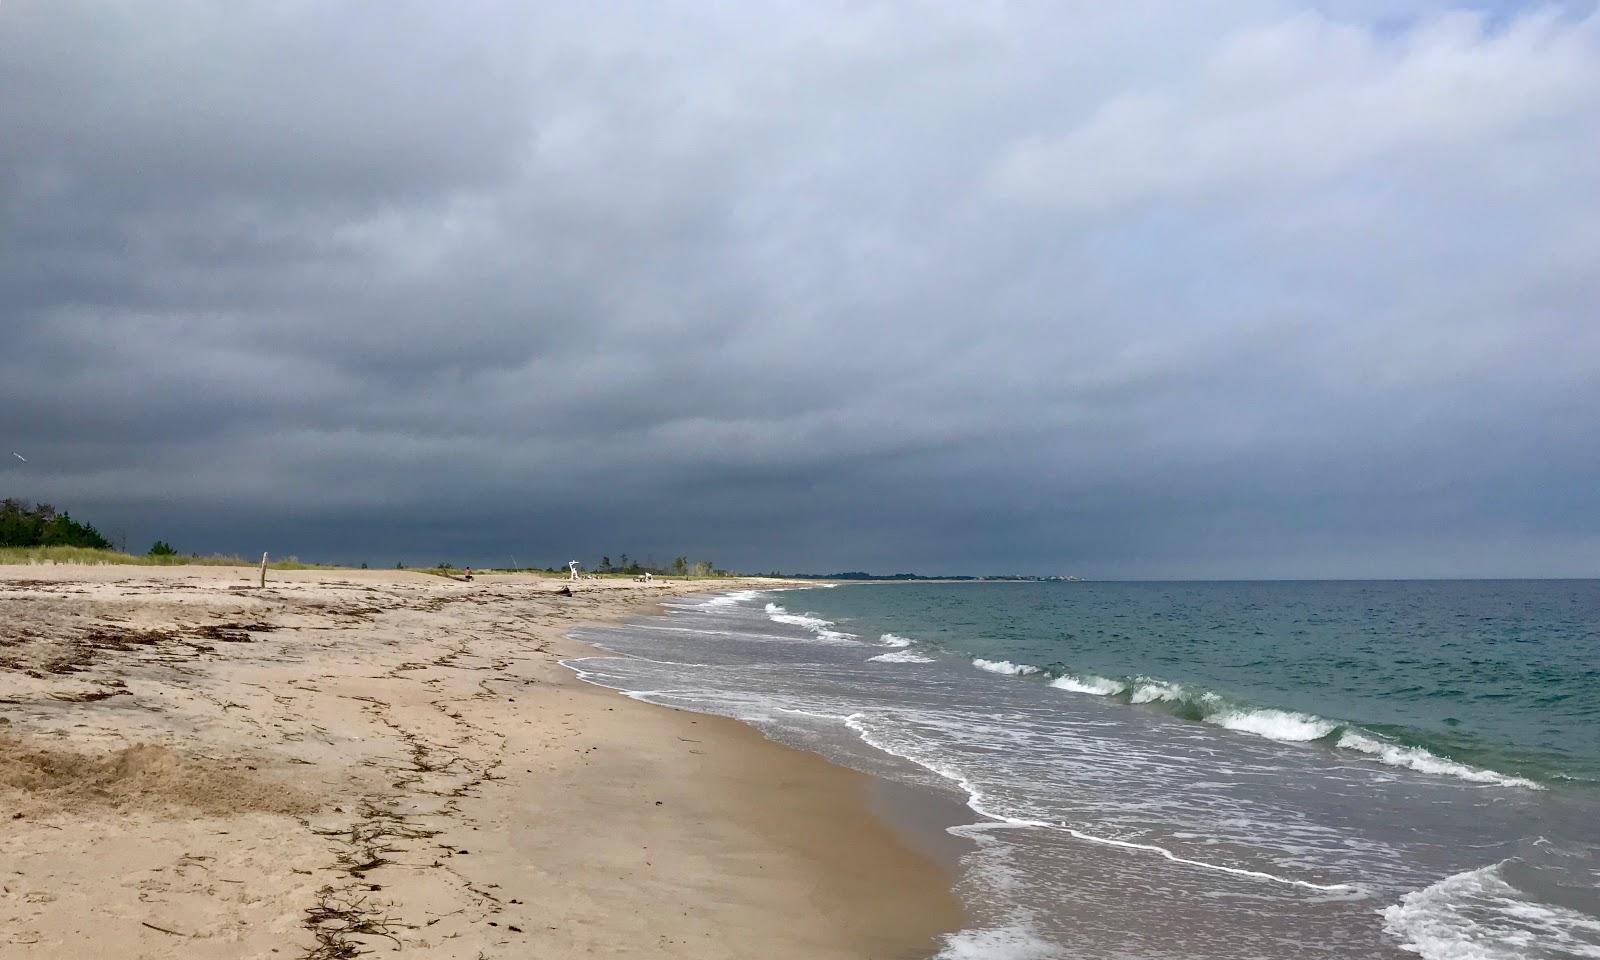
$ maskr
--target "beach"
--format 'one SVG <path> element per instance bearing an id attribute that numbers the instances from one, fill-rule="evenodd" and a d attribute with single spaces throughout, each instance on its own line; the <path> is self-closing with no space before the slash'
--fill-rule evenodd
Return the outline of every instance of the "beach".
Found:
<path id="1" fill-rule="evenodd" d="M 665 597 L 754 586 L 754 581 L 581 581 L 562 597 L 562 581 L 527 575 L 488 575 L 466 582 L 406 571 L 272 571 L 263 590 L 248 567 L 0 566 L 0 957 L 344 957 L 401 950 L 426 956 L 926 957 L 964 920 L 945 867 L 874 813 L 872 778 L 769 740 L 739 722 L 640 702 L 578 680 L 560 661 L 593 652 L 566 637 L 579 624 L 613 623 L 652 612 Z"/>

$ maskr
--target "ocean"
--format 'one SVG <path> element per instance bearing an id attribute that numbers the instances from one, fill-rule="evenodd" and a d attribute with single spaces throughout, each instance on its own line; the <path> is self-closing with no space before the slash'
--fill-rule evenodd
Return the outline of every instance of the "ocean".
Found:
<path id="1" fill-rule="evenodd" d="M 609 653 L 569 663 L 584 678 L 648 701 L 736 717 L 841 763 L 961 801 L 971 814 L 949 830 L 967 842 L 957 882 L 973 923 L 944 943 L 940 958 L 1313 958 L 1417 957 L 1465 960 L 1600 958 L 1600 581 L 1339 582 L 1191 583 L 880 583 L 738 593 L 673 601 L 667 615 L 574 634 Z"/>

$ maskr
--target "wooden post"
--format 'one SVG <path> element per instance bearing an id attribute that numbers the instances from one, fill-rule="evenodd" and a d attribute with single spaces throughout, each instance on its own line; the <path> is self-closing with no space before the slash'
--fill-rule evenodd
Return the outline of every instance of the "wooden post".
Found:
<path id="1" fill-rule="evenodd" d="M 260 580 L 259 585 L 263 590 L 265 586 L 268 557 L 267 552 L 263 552 L 260 570 Z"/>

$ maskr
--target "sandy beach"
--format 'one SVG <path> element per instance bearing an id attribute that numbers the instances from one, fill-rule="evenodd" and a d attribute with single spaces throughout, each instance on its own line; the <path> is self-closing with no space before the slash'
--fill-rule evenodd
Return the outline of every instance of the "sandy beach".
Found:
<path id="1" fill-rule="evenodd" d="M 575 625 L 645 614 L 661 597 L 737 584 L 583 581 L 565 598 L 557 581 L 526 576 L 484 576 L 470 583 L 399 571 L 275 571 L 262 591 L 242 568 L 0 566 L 0 956 L 59 957 L 333 958 L 400 951 L 427 957 L 927 957 L 962 918 L 945 870 L 872 813 L 869 778 L 769 741 L 736 722 L 655 707 L 579 682 L 558 661 L 587 651 L 563 635 Z"/>

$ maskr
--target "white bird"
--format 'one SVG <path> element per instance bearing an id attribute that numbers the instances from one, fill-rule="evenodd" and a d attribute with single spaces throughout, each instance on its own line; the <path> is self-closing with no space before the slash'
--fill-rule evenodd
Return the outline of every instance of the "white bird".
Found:
<path id="1" fill-rule="evenodd" d="M 29 461 L 19 453 L 13 451 L 13 456 L 20 461 L 25 463 Z"/>

